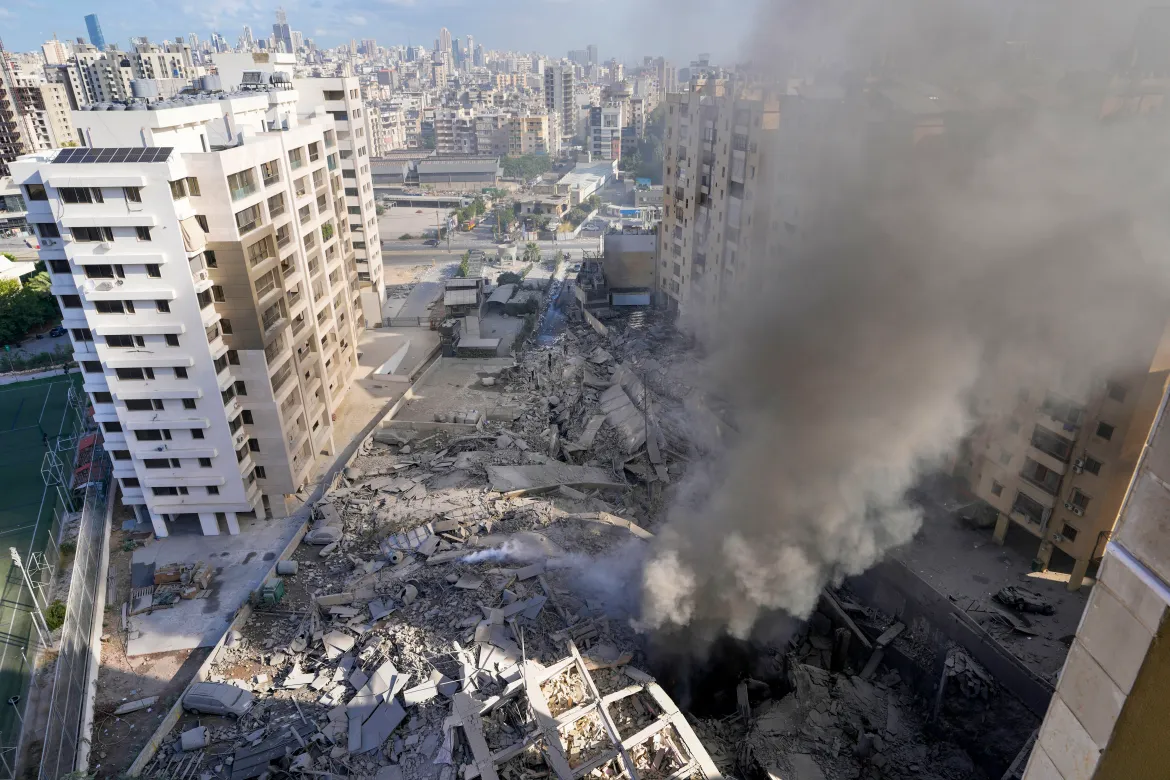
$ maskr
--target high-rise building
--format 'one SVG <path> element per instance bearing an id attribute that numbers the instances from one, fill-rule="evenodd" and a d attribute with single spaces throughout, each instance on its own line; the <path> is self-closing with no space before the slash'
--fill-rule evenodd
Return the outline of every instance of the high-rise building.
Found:
<path id="1" fill-rule="evenodd" d="M 292 53 L 296 53 L 300 51 L 303 46 L 303 35 L 301 31 L 296 30 L 292 30 L 290 34 L 291 35 L 292 49 Z"/>
<path id="2" fill-rule="evenodd" d="M 254 41 L 252 29 L 249 25 L 244 25 L 243 30 L 243 39 L 245 50 L 251 50 L 254 46 Z"/>
<path id="3" fill-rule="evenodd" d="M 45 42 L 42 46 L 42 50 L 45 60 L 48 65 L 58 65 L 63 64 L 68 61 L 70 57 L 69 48 L 64 42 L 57 40 L 55 36 L 51 41 Z"/>
<path id="4" fill-rule="evenodd" d="M 574 87 L 574 70 L 571 64 L 564 63 L 550 64 L 545 67 L 544 80 L 545 105 L 548 111 L 557 113 L 560 119 L 562 137 L 570 138 L 576 134 L 577 130 L 575 118 Z"/>
<path id="5" fill-rule="evenodd" d="M 473 64 L 481 67 L 485 65 L 485 58 L 483 46 L 482 44 L 477 44 L 474 57 Z"/>
<path id="6" fill-rule="evenodd" d="M 273 26 L 273 36 L 276 40 L 277 46 L 287 53 L 295 53 L 292 40 L 291 29 L 287 20 L 287 15 L 283 8 L 278 8 L 276 12 L 276 21 Z"/>
<path id="7" fill-rule="evenodd" d="M 474 38 L 470 33 L 466 37 L 467 42 L 466 49 L 467 56 L 466 57 L 467 63 L 471 65 L 480 65 L 475 60 L 475 45 Z"/>
<path id="8" fill-rule="evenodd" d="M 298 103 L 295 90 L 273 90 L 146 112 L 77 113 L 76 120 L 95 146 L 27 155 L 14 164 L 14 181 L 22 187 L 72 342 L 126 502 L 162 536 L 196 522 L 205 534 L 238 533 L 240 516 L 285 515 L 294 508 L 285 499 L 309 481 L 320 455 L 338 451 L 332 419 L 352 382 L 362 321 L 334 119 Z"/>
<path id="9" fill-rule="evenodd" d="M 98 18 L 96 14 L 89 14 L 84 17 L 91 44 L 100 51 L 104 51 L 106 47 L 106 43 Z"/>
<path id="10" fill-rule="evenodd" d="M 371 57 L 377 55 L 377 45 L 375 39 L 363 39 L 361 43 L 361 50 L 367 57 Z"/>
<path id="11" fill-rule="evenodd" d="M 625 106 L 622 102 L 612 101 L 602 106 L 591 107 L 587 134 L 587 138 L 593 159 L 598 160 L 613 160 L 620 159 L 622 150 L 622 132 L 625 126 Z"/>
<path id="12" fill-rule="evenodd" d="M 588 64 L 597 65 L 599 61 L 598 56 L 598 47 L 594 44 L 589 44 L 586 48 Z"/>
<path id="13" fill-rule="evenodd" d="M 450 53 L 452 48 L 452 37 L 450 31 L 444 26 L 440 31 L 437 50 L 443 52 Z"/>

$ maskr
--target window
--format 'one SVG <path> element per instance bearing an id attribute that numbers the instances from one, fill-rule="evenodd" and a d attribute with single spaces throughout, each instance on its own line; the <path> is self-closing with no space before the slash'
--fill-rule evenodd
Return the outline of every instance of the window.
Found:
<path id="1" fill-rule="evenodd" d="M 127 410 L 132 411 L 151 411 L 156 408 L 162 409 L 162 401 L 159 399 L 128 399 L 125 401 Z M 156 400 L 158 404 L 157 408 L 154 404 Z"/>
<path id="2" fill-rule="evenodd" d="M 98 313 L 126 313 L 125 302 L 116 300 L 110 301 L 94 301 L 95 308 Z"/>
<path id="3" fill-rule="evenodd" d="M 1124 402 L 1127 394 L 1127 390 L 1123 385 L 1111 381 L 1106 383 L 1107 394 L 1110 399 L 1119 403 Z"/>
<path id="4" fill-rule="evenodd" d="M 204 250 L 204 256 L 205 262 L 208 268 L 218 268 L 215 252 L 211 250 Z"/>
<path id="5" fill-rule="evenodd" d="M 258 227 L 261 216 L 261 211 L 260 206 L 256 204 L 240 211 L 235 214 L 235 219 L 238 230 L 242 234 L 247 233 Z"/>
<path id="6" fill-rule="evenodd" d="M 1096 432 L 1097 436 L 1107 441 L 1111 440 L 1111 438 L 1115 430 L 1115 427 L 1104 422 L 1100 422 L 1097 427 Z"/>
<path id="7" fill-rule="evenodd" d="M 162 469 L 171 468 L 170 460 L 166 458 L 148 458 L 143 461 L 146 468 L 151 469 Z"/>
<path id="8" fill-rule="evenodd" d="M 255 452 L 259 452 L 260 448 L 258 440 L 250 438 L 248 442 L 249 450 Z"/>
<path id="9" fill-rule="evenodd" d="M 135 431 L 135 436 L 138 441 L 154 441 L 171 440 L 171 434 L 169 430 L 165 429 L 153 429 L 151 430 L 139 430 Z"/>
<path id="10" fill-rule="evenodd" d="M 212 459 L 208 457 L 199 457 L 198 460 L 199 466 L 203 468 L 212 468 Z"/>
<path id="11" fill-rule="evenodd" d="M 227 178 L 229 190 L 232 200 L 238 200 L 256 192 L 256 190 L 251 169 L 246 169 L 230 175 Z"/>
<path id="12" fill-rule="evenodd" d="M 178 335 L 174 334 L 165 334 L 165 341 L 168 347 L 179 347 L 179 339 Z"/>
<path id="13" fill-rule="evenodd" d="M 149 226 L 137 226 L 135 227 L 137 239 L 140 241 L 151 241 L 151 230 Z"/>
<path id="14" fill-rule="evenodd" d="M 100 188 L 91 188 L 63 187 L 57 190 L 62 200 L 66 203 L 103 203 L 104 201 Z"/>
<path id="15" fill-rule="evenodd" d="M 209 233 L 209 226 L 205 215 L 195 215 L 196 222 L 200 227 L 204 233 Z"/>
<path id="16" fill-rule="evenodd" d="M 226 298 L 224 292 L 223 287 L 218 285 L 213 285 L 211 289 L 214 302 L 225 302 Z"/>
<path id="17" fill-rule="evenodd" d="M 94 403 L 112 403 L 113 401 L 111 392 L 106 391 L 95 391 L 92 395 Z"/>
<path id="18" fill-rule="evenodd" d="M 26 198 L 31 201 L 47 201 L 48 199 L 47 192 L 43 184 L 29 184 L 25 186 Z"/>
<path id="19" fill-rule="evenodd" d="M 186 379 L 188 376 L 187 368 L 183 367 L 176 367 L 173 369 L 176 378 Z"/>
<path id="20" fill-rule="evenodd" d="M 1085 472 L 1094 475 L 1098 475 L 1103 464 L 1099 461 L 1090 456 L 1086 456 L 1084 459 L 1084 465 L 1083 467 Z"/>
<path id="21" fill-rule="evenodd" d="M 152 487 L 151 489 L 154 496 L 177 496 L 179 493 L 177 487 Z"/>
<path id="22" fill-rule="evenodd" d="M 1021 478 L 1050 494 L 1054 496 L 1058 494 L 1061 480 L 1061 474 L 1030 458 L 1025 457 L 1024 465 L 1020 473 Z"/>
<path id="23" fill-rule="evenodd" d="M 185 181 L 188 193 L 192 196 L 200 196 L 200 189 L 198 181 L 196 177 L 188 177 L 183 181 Z"/>
<path id="24" fill-rule="evenodd" d="M 155 379 L 153 368 L 146 367 L 140 368 L 134 368 L 119 368 L 115 369 L 117 378 L 121 380 L 136 380 Z"/>
<path id="25" fill-rule="evenodd" d="M 191 429 L 191 435 L 193 439 L 204 439 L 205 435 L 203 429 Z"/>
<path id="26" fill-rule="evenodd" d="M 1016 496 L 1012 508 L 1012 513 L 1021 515 L 1029 522 L 1039 525 L 1042 521 L 1045 512 L 1045 508 L 1042 504 L 1021 491 Z"/>
<path id="27" fill-rule="evenodd" d="M 178 200 L 187 196 L 187 193 L 184 180 L 180 179 L 169 183 L 173 199 Z"/>
<path id="28" fill-rule="evenodd" d="M 1030 442 L 1032 446 L 1061 461 L 1068 462 L 1074 447 L 1074 441 L 1056 434 L 1041 425 L 1036 425 L 1033 432 Z"/>
<path id="29" fill-rule="evenodd" d="M 997 481 L 993 481 L 991 487 L 991 491 L 992 495 L 997 497 L 1001 496 L 1004 488 L 1004 486 Z"/>
<path id="30" fill-rule="evenodd" d="M 129 335 L 109 335 L 104 337 L 106 342 L 107 346 L 118 348 L 131 348 L 135 346 L 135 340 L 133 336 Z"/>
<path id="31" fill-rule="evenodd" d="M 104 430 L 108 433 L 118 433 L 122 432 L 122 428 L 120 422 L 105 422 L 102 424 Z"/>
<path id="32" fill-rule="evenodd" d="M 232 325 L 230 319 L 221 319 L 219 323 L 222 333 L 226 335 L 232 335 L 233 333 Z M 237 359 L 237 365 L 238 363 L 238 357 Z"/>
<path id="33" fill-rule="evenodd" d="M 230 365 L 239 365 L 238 351 L 234 350 L 229 350 L 226 354 Z"/>
<path id="34" fill-rule="evenodd" d="M 141 194 L 141 188 L 137 187 L 123 187 L 124 198 L 129 202 L 142 203 Z"/>
<path id="35" fill-rule="evenodd" d="M 1078 508 L 1083 512 L 1087 507 L 1090 502 L 1091 498 L 1078 489 L 1074 489 L 1070 500 L 1071 506 Z"/>
<path id="36" fill-rule="evenodd" d="M 120 278 L 124 278 L 124 271 L 120 265 L 103 265 L 88 265 L 84 266 L 84 272 L 86 277 L 92 279 L 112 279 L 116 276 Z"/>
<path id="37" fill-rule="evenodd" d="M 206 487 L 208 495 L 219 495 L 219 490 L 218 486 L 211 485 Z"/>
<path id="38" fill-rule="evenodd" d="M 70 229 L 73 240 L 77 242 L 107 242 L 115 240 L 114 239 L 111 227 L 74 227 Z"/>
<path id="39" fill-rule="evenodd" d="M 38 233 L 41 238 L 60 238 L 60 231 L 58 225 L 55 223 L 34 223 Z"/>
<path id="40" fill-rule="evenodd" d="M 78 295 L 70 294 L 62 295 L 60 297 L 61 304 L 63 308 L 81 308 L 82 306 L 80 298 Z"/>
<path id="41" fill-rule="evenodd" d="M 253 416 L 251 410 L 242 410 L 242 417 L 244 424 L 253 424 Z"/>
<path id="42" fill-rule="evenodd" d="M 138 478 L 123 478 L 121 480 L 123 488 L 140 488 L 140 483 Z"/>
<path id="43" fill-rule="evenodd" d="M 100 361 L 82 361 L 81 364 L 84 371 L 88 373 L 102 373 L 102 366 Z"/>
<path id="44" fill-rule="evenodd" d="M 1068 523 L 1064 523 L 1060 534 L 1066 539 L 1064 540 L 1071 542 L 1075 541 L 1078 533 L 1077 529 Z"/>
<path id="45" fill-rule="evenodd" d="M 193 410 L 197 408 L 197 404 L 196 399 L 192 398 L 183 398 L 182 401 L 183 408 L 189 410 Z"/>
<path id="46" fill-rule="evenodd" d="M 131 453 L 127 450 L 111 450 L 110 452 L 114 460 L 131 460 Z"/>
<path id="47" fill-rule="evenodd" d="M 243 396 L 247 395 L 246 383 L 240 379 L 235 382 L 235 388 L 237 395 Z"/>
<path id="48" fill-rule="evenodd" d="M 148 277 L 153 278 L 161 278 L 161 267 L 157 264 L 147 264 L 145 266 Z"/>
<path id="49" fill-rule="evenodd" d="M 266 473 L 264 467 L 260 466 L 256 466 L 252 473 L 255 478 L 262 479 L 266 478 Z"/>
<path id="50" fill-rule="evenodd" d="M 48 261 L 49 270 L 54 273 L 67 274 L 71 273 L 71 268 L 69 262 L 66 260 L 53 259 Z"/>

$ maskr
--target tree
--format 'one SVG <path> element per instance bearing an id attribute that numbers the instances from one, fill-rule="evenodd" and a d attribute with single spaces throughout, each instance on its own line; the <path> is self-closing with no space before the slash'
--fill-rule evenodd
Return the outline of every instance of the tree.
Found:
<path id="1" fill-rule="evenodd" d="M 572 225 L 574 229 L 583 222 L 588 217 L 588 213 L 580 207 L 575 207 L 565 215 L 565 221 Z"/>
<path id="2" fill-rule="evenodd" d="M 534 242 L 528 242 L 525 246 L 523 254 L 524 262 L 535 263 L 540 261 L 541 253 L 539 245 Z"/>
<path id="3" fill-rule="evenodd" d="M 504 177 L 510 179 L 531 180 L 550 170 L 552 166 L 551 159 L 546 155 L 529 154 L 516 157 L 504 157 L 501 163 Z"/>
<path id="4" fill-rule="evenodd" d="M 475 216 L 482 216 L 486 211 L 486 206 L 483 198 L 478 196 L 473 201 L 471 207 Z"/>
<path id="5" fill-rule="evenodd" d="M 380 217 L 384 214 L 385 210 L 384 206 L 380 204 L 376 204 L 375 207 L 376 216 Z"/>
<path id="6" fill-rule="evenodd" d="M 58 319 L 61 315 L 55 298 L 50 292 L 51 281 L 47 273 L 41 272 L 30 277 L 23 288 L 18 281 L 13 279 L 0 280 L 0 344 L 16 344 L 31 329 Z"/>
<path id="7" fill-rule="evenodd" d="M 464 278 L 468 275 L 470 268 L 470 250 L 463 252 L 460 264 L 457 270 L 456 275 L 457 277 Z"/>
<path id="8" fill-rule="evenodd" d="M 518 284 L 522 282 L 523 278 L 520 274 L 513 272 L 502 272 L 497 278 L 497 285 L 512 284 Z"/>

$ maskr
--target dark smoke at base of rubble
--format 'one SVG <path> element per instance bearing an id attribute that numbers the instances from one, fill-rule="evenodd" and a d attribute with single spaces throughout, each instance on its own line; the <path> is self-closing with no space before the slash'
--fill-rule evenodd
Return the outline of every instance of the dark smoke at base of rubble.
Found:
<path id="1" fill-rule="evenodd" d="M 905 494 L 923 475 L 945 466 L 974 427 L 1004 418 L 1017 406 L 1019 388 L 1047 387 L 1074 398 L 1096 389 L 1118 370 L 1133 370 L 1135 355 L 1152 355 L 1170 306 L 1170 241 L 1153 206 L 1164 201 L 1164 175 L 1147 164 L 1165 147 L 1157 121 L 1141 125 L 1037 108 L 1008 122 L 948 135 L 915 152 L 873 143 L 855 132 L 867 88 L 845 85 L 857 92 L 826 117 L 808 110 L 819 134 L 801 136 L 797 120 L 768 159 L 792 161 L 792 168 L 755 177 L 756 198 L 772 199 L 772 174 L 786 175 L 784 197 L 801 202 L 800 229 L 775 257 L 736 264 L 736 286 L 726 282 L 718 313 L 692 309 L 681 324 L 694 327 L 708 351 L 698 389 L 729 408 L 724 442 L 694 463 L 658 534 L 643 576 L 642 624 L 648 628 L 691 623 L 721 624 L 735 636 L 748 636 L 760 612 L 774 608 L 807 617 L 823 587 L 864 571 L 916 534 L 922 518 Z M 830 35 L 844 37 L 840 29 L 810 30 L 807 45 Z M 892 25 L 907 3 L 880 4 Z M 773 27 L 793 3 L 776 2 Z M 934 80 L 907 72 L 899 78 L 928 83 Z M 803 110 L 795 98 L 779 112 Z M 848 23 L 822 18 L 825 28 Z"/>

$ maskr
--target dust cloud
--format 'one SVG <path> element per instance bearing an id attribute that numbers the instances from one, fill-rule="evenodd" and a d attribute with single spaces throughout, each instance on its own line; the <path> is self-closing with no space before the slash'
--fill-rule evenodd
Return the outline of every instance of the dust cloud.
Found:
<path id="1" fill-rule="evenodd" d="M 994 10 L 998 3 L 899 1 L 841 4 L 782 1 L 768 4 L 756 26 L 754 77 L 786 84 L 798 77 L 838 89 L 843 96 L 820 107 L 812 98 L 783 97 L 780 127 L 754 195 L 790 212 L 793 197 L 801 204 L 797 224 L 771 227 L 787 233 L 778 252 L 749 246 L 716 312 L 693 308 L 686 318 L 704 347 L 702 391 L 731 409 L 723 441 L 687 475 L 642 569 L 641 624 L 651 630 L 703 625 L 703 632 L 748 637 L 762 616 L 778 611 L 805 618 L 825 586 L 864 571 L 913 537 L 924 520 L 906 494 L 923 476 L 949 465 L 964 437 L 980 424 L 1011 413 L 1022 387 L 1050 387 L 1077 396 L 1150 356 L 1170 313 L 1170 242 L 1167 238 L 1167 123 L 1161 111 L 1101 118 L 1113 71 L 1128 61 L 1137 8 L 1084 2 L 1031 4 L 1027 14 Z M 946 132 L 917 143 L 886 142 L 913 133 L 903 115 L 875 133 L 887 87 L 946 100 Z M 827 117 L 810 132 L 797 117 Z"/>

